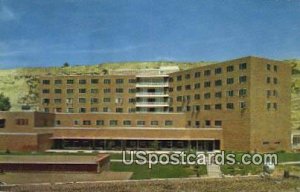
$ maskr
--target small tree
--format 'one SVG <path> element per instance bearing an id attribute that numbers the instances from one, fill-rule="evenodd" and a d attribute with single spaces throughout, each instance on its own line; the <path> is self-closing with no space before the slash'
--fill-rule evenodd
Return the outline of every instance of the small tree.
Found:
<path id="1" fill-rule="evenodd" d="M 63 67 L 69 67 L 70 66 L 68 62 L 65 62 L 63 65 Z"/>
<path id="2" fill-rule="evenodd" d="M 9 111 L 11 107 L 11 105 L 9 99 L 9 98 L 4 96 L 2 92 L 0 95 L 0 111 Z"/>

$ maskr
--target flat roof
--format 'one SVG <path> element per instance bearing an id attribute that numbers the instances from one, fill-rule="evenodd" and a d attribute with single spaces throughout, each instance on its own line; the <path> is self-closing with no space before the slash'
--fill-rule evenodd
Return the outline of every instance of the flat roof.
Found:
<path id="1" fill-rule="evenodd" d="M 98 154 L 94 156 L 86 155 L 87 156 L 73 155 L 58 155 L 54 154 L 56 155 L 0 155 L 0 163 L 14 163 L 19 164 L 17 163 L 24 164 L 28 163 L 45 164 L 95 164 L 105 158 L 109 156 L 108 154 Z"/>

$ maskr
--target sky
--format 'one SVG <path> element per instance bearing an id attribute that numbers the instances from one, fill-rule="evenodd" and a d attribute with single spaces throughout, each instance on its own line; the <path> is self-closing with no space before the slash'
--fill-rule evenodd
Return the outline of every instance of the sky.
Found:
<path id="1" fill-rule="evenodd" d="M 300 0 L 292 0 L 208 0 L 49 0 L 0 0 L 0 68 L 61 66 L 66 62 L 72 65 L 83 64 L 94 64 L 110 62 L 141 61 L 178 61 L 182 62 L 205 61 L 222 61 L 250 55 L 265 57 L 275 59 L 283 59 L 300 58 Z"/>

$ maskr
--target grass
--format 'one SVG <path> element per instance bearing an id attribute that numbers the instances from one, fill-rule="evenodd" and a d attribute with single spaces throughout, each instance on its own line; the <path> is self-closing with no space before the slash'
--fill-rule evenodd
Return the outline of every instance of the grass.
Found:
<path id="1" fill-rule="evenodd" d="M 226 175 L 246 175 L 250 174 L 253 175 L 257 175 L 261 173 L 262 171 L 262 165 L 252 165 L 254 164 L 246 165 L 240 165 L 234 164 L 236 165 L 222 165 L 221 168 L 222 173 Z"/>
<path id="2" fill-rule="evenodd" d="M 279 163 L 293 161 L 300 161 L 300 153 L 277 153 L 278 157 L 278 161 Z"/>
<path id="3" fill-rule="evenodd" d="M 150 169 L 149 170 L 148 165 L 139 165 L 135 164 L 129 165 L 125 165 L 122 163 L 117 162 L 113 162 L 112 161 L 110 170 L 112 171 L 121 172 L 133 172 L 131 179 L 140 179 L 161 178 L 179 178 L 188 177 L 195 174 L 194 170 L 192 168 L 181 165 L 161 165 L 159 164 L 155 165 Z M 203 170 L 205 169 L 203 167 L 202 170 L 201 175 L 203 175 L 207 173 Z"/>

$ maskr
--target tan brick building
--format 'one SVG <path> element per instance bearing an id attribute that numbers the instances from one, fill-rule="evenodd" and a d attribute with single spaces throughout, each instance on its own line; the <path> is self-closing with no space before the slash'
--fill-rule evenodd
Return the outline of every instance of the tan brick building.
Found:
<path id="1" fill-rule="evenodd" d="M 12 147 L 8 141 L 1 140 L 0 149 L 34 150 L 43 150 L 48 148 L 61 149 L 104 149 L 108 150 L 137 149 L 182 150 L 189 148 L 206 151 L 222 149 L 240 151 L 263 151 L 290 150 L 291 137 L 290 128 L 290 83 L 291 69 L 287 64 L 277 61 L 254 57 L 245 57 L 233 60 L 181 71 L 175 68 L 164 68 L 153 70 L 146 70 L 112 71 L 105 75 L 47 76 L 40 77 L 39 91 L 40 95 L 39 112 L 0 113 L 0 137 L 18 141 L 19 145 Z"/>

